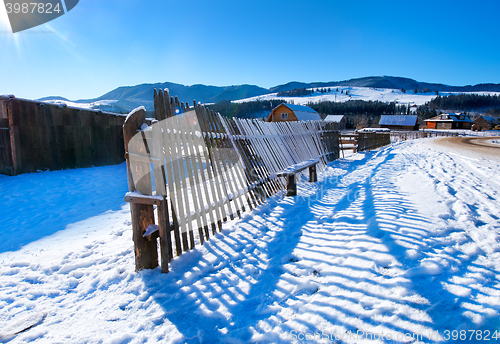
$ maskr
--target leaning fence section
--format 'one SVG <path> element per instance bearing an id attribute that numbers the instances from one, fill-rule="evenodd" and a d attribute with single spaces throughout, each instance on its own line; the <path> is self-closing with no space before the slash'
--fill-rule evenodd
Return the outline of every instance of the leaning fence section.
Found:
<path id="1" fill-rule="evenodd" d="M 160 260 L 163 273 L 168 271 L 168 264 L 174 256 L 178 256 L 200 244 L 222 229 L 222 222 L 242 216 L 242 212 L 251 210 L 263 203 L 269 197 L 287 188 L 283 179 L 276 176 L 276 172 L 311 158 L 320 159 L 319 170 L 338 157 L 338 131 L 334 123 L 320 122 L 266 123 L 254 120 L 228 119 L 194 102 L 193 107 L 179 102 L 177 98 L 170 97 L 167 90 L 155 91 L 154 99 L 156 120 L 147 124 L 144 108 L 130 113 L 124 125 L 124 132 L 129 188 L 125 199 L 131 203 L 137 270 L 158 267 L 157 238 L 160 242 Z"/>
<path id="2" fill-rule="evenodd" d="M 317 167 L 321 170 L 326 166 L 327 162 L 335 160 L 338 156 L 338 133 L 334 123 L 322 123 L 318 121 L 269 123 L 254 120 L 234 119 L 229 121 L 223 119 L 234 146 L 239 151 L 247 173 L 247 179 L 253 191 L 260 195 L 268 197 L 285 188 L 284 180 L 272 177 L 278 172 L 288 167 L 313 158 L 319 158 L 321 163 Z"/>

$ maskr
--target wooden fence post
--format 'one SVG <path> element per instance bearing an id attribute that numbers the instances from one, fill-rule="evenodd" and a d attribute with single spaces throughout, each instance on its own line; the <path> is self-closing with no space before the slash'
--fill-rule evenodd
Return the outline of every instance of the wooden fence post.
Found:
<path id="1" fill-rule="evenodd" d="M 145 269 L 153 269 L 158 267 L 158 256 L 156 239 L 151 240 L 142 236 L 150 224 L 154 224 L 154 210 L 153 205 L 130 202 L 134 245 L 136 268 L 136 272 Z M 140 130 L 143 123 L 145 123 L 146 113 L 144 108 L 140 108 L 129 115 L 124 123 L 123 128 L 127 167 L 128 187 L 130 192 L 137 191 L 145 195 L 152 195 L 151 177 L 149 170 L 150 168 L 148 163 L 134 162 L 132 167 L 128 156 L 129 148 L 129 144 L 133 136 Z M 133 175 L 141 175 L 141 171 L 144 176 L 140 181 L 133 181 Z M 134 169 L 136 173 L 132 174 L 132 169 Z M 139 147 L 133 147 L 140 149 Z"/>

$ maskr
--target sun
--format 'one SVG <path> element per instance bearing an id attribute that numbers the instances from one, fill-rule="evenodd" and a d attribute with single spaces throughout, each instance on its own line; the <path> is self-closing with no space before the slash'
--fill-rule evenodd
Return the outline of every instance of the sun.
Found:
<path id="1" fill-rule="evenodd" d="M 5 7 L 6 6 L 0 5 L 0 33 L 4 34 L 5 33 L 12 33 L 11 27 Z"/>
<path id="2" fill-rule="evenodd" d="M 34 41 L 38 41 L 42 39 L 49 44 L 69 54 L 75 59 L 79 61 L 83 61 L 83 57 L 76 50 L 76 46 L 69 36 L 69 30 L 62 29 L 57 29 L 52 25 L 48 23 L 24 31 L 19 33 L 13 33 L 12 30 L 5 6 L 0 3 L 0 50 L 9 50 L 13 53 L 16 54 L 19 59 L 24 60 L 29 53 Z M 2 56 L 0 53 L 0 60 Z M 42 38 L 41 35 L 45 36 Z"/>
<path id="3" fill-rule="evenodd" d="M 9 19 L 4 5 L 0 3 L 0 46 L 4 49 L 15 49 L 19 56 L 21 52 L 21 46 L 22 44 L 19 35 L 15 35 L 12 31 Z"/>

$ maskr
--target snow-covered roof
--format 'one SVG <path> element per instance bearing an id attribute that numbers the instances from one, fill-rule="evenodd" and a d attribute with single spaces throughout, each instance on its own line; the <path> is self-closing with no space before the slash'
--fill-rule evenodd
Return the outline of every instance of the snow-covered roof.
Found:
<path id="1" fill-rule="evenodd" d="M 324 120 L 324 121 L 328 121 L 338 123 L 340 123 L 344 117 L 344 115 L 328 115 Z"/>
<path id="2" fill-rule="evenodd" d="M 359 133 L 360 132 L 390 132 L 392 131 L 388 128 L 364 128 L 356 131 Z"/>
<path id="3" fill-rule="evenodd" d="M 427 122 L 464 122 L 473 123 L 469 116 L 465 115 L 458 114 L 452 113 L 448 113 L 446 114 L 442 114 L 432 118 L 425 120 Z"/>
<path id="4" fill-rule="evenodd" d="M 417 122 L 418 116 L 416 115 L 382 115 L 378 125 L 406 126 L 415 126 Z"/>
<path id="5" fill-rule="evenodd" d="M 281 105 L 283 105 L 287 107 L 293 111 L 299 121 L 320 120 L 321 120 L 321 118 L 318 112 L 307 106 L 291 104 L 282 103 Z"/>
<path id="6" fill-rule="evenodd" d="M 492 124 L 495 124 L 499 122 L 499 118 L 489 116 L 485 116 L 481 115 L 480 117 L 481 117 L 487 121 Z"/>
<path id="7" fill-rule="evenodd" d="M 291 104 L 283 103 L 281 104 L 285 106 L 294 111 L 310 112 L 317 113 L 316 111 L 309 107 L 308 106 Z"/>

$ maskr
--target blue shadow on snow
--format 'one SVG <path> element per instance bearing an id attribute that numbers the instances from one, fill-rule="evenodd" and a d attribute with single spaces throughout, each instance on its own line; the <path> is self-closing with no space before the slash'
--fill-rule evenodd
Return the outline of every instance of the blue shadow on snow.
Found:
<path id="1" fill-rule="evenodd" d="M 110 210 L 120 210 L 123 203 L 123 198 L 128 189 L 127 184 L 126 165 L 123 163 L 119 165 L 24 174 L 12 177 L 0 176 L 0 208 L 2 212 L 0 219 L 0 253 L 17 250 L 25 245 L 65 229 L 67 225 L 98 215 Z"/>

